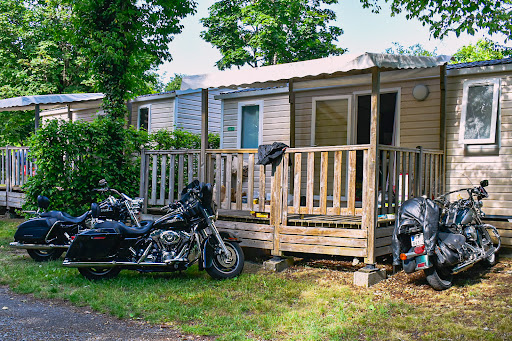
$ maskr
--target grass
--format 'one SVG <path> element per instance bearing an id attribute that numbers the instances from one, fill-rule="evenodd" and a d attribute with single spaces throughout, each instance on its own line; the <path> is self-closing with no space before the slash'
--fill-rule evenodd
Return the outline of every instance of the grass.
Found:
<path id="1" fill-rule="evenodd" d="M 352 273 L 346 270 L 342 271 L 315 267 L 312 262 L 307 266 L 298 266 L 279 274 L 270 273 L 259 270 L 246 272 L 238 278 L 224 281 L 212 280 L 205 272 L 199 272 L 195 266 L 183 273 L 138 273 L 134 271 L 122 271 L 119 277 L 110 281 L 92 282 L 81 277 L 76 270 L 61 267 L 60 262 L 34 263 L 24 251 L 11 250 L 8 246 L 19 220 L 0 220 L 0 282 L 10 286 L 15 292 L 33 295 L 40 298 L 63 299 L 77 305 L 122 318 L 141 319 L 152 323 L 173 326 L 187 333 L 216 336 L 220 340 L 443 340 L 491 340 L 512 338 L 512 327 L 510 321 L 512 302 L 511 288 L 512 260 L 504 261 L 495 267 L 496 271 L 460 279 L 452 289 L 439 293 L 429 288 L 421 277 L 396 276 L 369 289 L 357 288 L 351 285 Z"/>

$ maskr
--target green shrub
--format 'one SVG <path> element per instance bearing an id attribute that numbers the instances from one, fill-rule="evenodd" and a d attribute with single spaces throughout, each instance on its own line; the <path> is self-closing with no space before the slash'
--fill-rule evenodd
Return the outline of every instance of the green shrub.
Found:
<path id="1" fill-rule="evenodd" d="M 30 155 L 36 159 L 37 169 L 37 174 L 29 179 L 24 188 L 26 195 L 26 203 L 23 209 L 34 209 L 36 205 L 36 199 L 39 194 L 48 196 L 51 202 L 50 209 L 63 210 L 71 214 L 81 214 L 89 207 L 91 202 L 98 201 L 104 196 L 91 190 L 98 185 L 99 179 L 106 179 L 110 186 L 133 196 L 138 193 L 140 165 L 140 148 L 148 143 L 148 133 L 135 131 L 133 128 L 125 129 L 122 122 L 106 118 L 99 118 L 91 123 L 81 121 L 67 122 L 52 120 L 29 139 Z"/>
<path id="2" fill-rule="evenodd" d="M 26 202 L 23 208 L 29 210 L 36 210 L 36 199 L 39 193 L 50 198 L 50 210 L 62 210 L 74 215 L 82 214 L 89 208 L 91 203 L 103 200 L 105 195 L 93 191 L 100 179 L 106 179 L 110 186 L 133 197 L 138 195 L 140 179 L 140 151 L 142 147 L 150 149 L 200 149 L 200 136 L 183 130 L 168 131 L 163 130 L 150 134 L 144 131 L 138 131 L 131 127 L 126 129 L 121 121 L 117 121 L 107 117 L 99 117 L 91 123 L 81 121 L 67 122 L 54 120 L 50 121 L 29 139 L 30 155 L 36 160 L 37 174 L 29 179 L 24 186 Z M 220 139 L 218 134 L 209 134 L 209 148 L 218 148 Z"/>

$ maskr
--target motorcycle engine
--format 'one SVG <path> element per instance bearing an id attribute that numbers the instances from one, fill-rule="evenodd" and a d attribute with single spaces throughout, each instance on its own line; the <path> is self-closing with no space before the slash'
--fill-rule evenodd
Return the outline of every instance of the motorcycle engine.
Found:
<path id="1" fill-rule="evenodd" d="M 468 226 L 464 228 L 464 235 L 468 241 L 476 241 L 477 239 L 477 233 L 475 227 L 471 225 Z"/>
<path id="2" fill-rule="evenodd" d="M 177 256 L 182 257 L 181 252 L 187 244 L 191 237 L 188 233 L 182 231 L 164 230 L 158 230 L 153 232 L 150 236 L 153 240 L 158 246 L 158 255 L 162 262 L 166 263 L 176 259 Z"/>

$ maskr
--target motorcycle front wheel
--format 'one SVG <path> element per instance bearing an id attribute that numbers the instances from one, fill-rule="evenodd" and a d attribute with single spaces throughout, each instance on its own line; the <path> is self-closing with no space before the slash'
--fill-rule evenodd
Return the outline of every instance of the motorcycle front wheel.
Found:
<path id="1" fill-rule="evenodd" d="M 432 266 L 432 267 L 424 270 L 426 277 L 427 281 L 432 288 L 439 291 L 445 290 L 451 287 L 453 283 L 453 276 L 448 270 L 435 267 L 437 266 Z"/>
<path id="2" fill-rule="evenodd" d="M 116 267 L 111 267 L 107 268 L 77 268 L 81 275 L 90 280 L 100 280 L 109 279 L 117 277 L 117 276 L 121 270 L 120 268 Z"/>
<path id="3" fill-rule="evenodd" d="M 54 260 L 58 259 L 62 254 L 65 251 L 62 249 L 52 249 L 48 250 L 38 249 L 28 249 L 27 252 L 31 258 L 35 260 L 37 262 L 42 262 Z"/>
<path id="4" fill-rule="evenodd" d="M 218 279 L 226 279 L 233 278 L 237 276 L 242 272 L 244 265 L 244 255 L 242 250 L 238 243 L 234 242 L 224 241 L 224 242 L 229 254 L 227 255 L 223 253 L 213 255 L 212 266 L 206 269 L 207 273 L 213 278 Z"/>

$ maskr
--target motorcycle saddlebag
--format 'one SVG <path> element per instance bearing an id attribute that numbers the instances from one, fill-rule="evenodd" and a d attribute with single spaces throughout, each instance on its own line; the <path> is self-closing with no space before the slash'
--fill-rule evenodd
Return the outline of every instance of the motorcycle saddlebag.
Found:
<path id="1" fill-rule="evenodd" d="M 30 243 L 43 243 L 50 229 L 56 221 L 55 219 L 43 218 L 37 218 L 35 219 L 31 219 L 20 224 L 14 236 L 15 242 Z"/>
<path id="2" fill-rule="evenodd" d="M 459 234 L 447 233 L 442 233 L 438 235 L 439 239 L 439 243 L 435 250 L 435 253 L 437 257 L 437 263 L 442 266 L 452 266 L 460 262 L 463 257 L 464 253 L 463 246 L 466 240 L 464 236 Z"/>
<path id="3" fill-rule="evenodd" d="M 122 237 L 118 230 L 114 228 L 100 228 L 85 231 L 76 235 L 66 254 L 66 259 L 73 261 L 96 261 L 105 260 L 115 255 L 122 239 Z"/>

